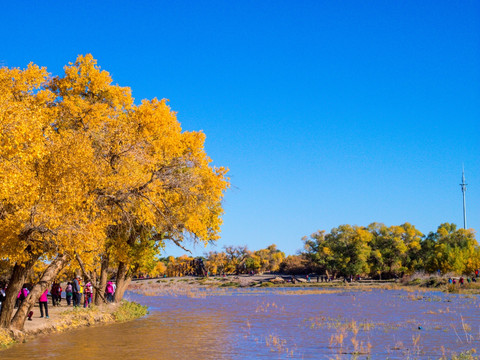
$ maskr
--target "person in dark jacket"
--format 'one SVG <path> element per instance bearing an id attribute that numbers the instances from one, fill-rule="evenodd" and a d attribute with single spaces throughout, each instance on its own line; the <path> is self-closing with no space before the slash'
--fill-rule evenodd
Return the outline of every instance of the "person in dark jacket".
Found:
<path id="1" fill-rule="evenodd" d="M 80 306 L 81 299 L 80 290 L 80 284 L 79 282 L 80 276 L 77 276 L 72 282 L 72 294 L 73 306 L 76 307 Z"/>

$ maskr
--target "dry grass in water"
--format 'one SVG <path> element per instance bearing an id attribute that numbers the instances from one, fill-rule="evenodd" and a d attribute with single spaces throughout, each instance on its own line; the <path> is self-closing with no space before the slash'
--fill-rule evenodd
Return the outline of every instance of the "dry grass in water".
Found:
<path id="1" fill-rule="evenodd" d="M 278 352 L 280 354 L 284 354 L 290 357 L 293 357 L 294 353 L 294 349 L 291 349 L 287 347 L 287 341 L 278 337 L 278 336 L 270 334 L 265 340 L 265 343 L 268 348 L 270 348 L 270 351 L 274 352 Z"/>
<path id="2" fill-rule="evenodd" d="M 256 313 L 269 313 L 273 312 L 275 313 L 284 312 L 285 310 L 284 306 L 279 307 L 275 302 L 265 302 L 265 301 L 260 304 L 259 304 L 255 310 Z"/>
<path id="3" fill-rule="evenodd" d="M 308 319 L 307 321 L 310 322 L 309 327 L 311 329 L 320 329 L 318 328 L 327 329 L 338 329 L 342 328 L 353 333 L 357 335 L 359 330 L 364 331 L 368 331 L 373 330 L 376 326 L 374 323 L 367 321 L 357 323 L 355 320 L 346 320 L 339 317 L 335 318 L 329 317 L 317 317 Z M 377 324 L 378 327 L 383 324 Z"/>
<path id="4" fill-rule="evenodd" d="M 352 358 L 356 358 L 360 355 L 371 355 L 372 346 L 370 342 L 365 342 L 357 338 L 359 331 L 359 327 L 355 321 L 351 321 L 351 322 L 343 324 L 337 329 L 336 333 L 331 335 L 329 343 L 329 347 L 336 350 L 337 354 L 347 354 L 352 355 Z M 350 339 L 351 346 L 346 343 L 346 339 Z"/>

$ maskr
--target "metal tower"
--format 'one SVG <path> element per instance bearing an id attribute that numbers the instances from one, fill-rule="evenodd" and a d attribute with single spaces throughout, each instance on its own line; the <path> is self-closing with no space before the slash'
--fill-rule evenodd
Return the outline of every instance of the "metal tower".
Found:
<path id="1" fill-rule="evenodd" d="M 463 195 L 463 213 L 464 229 L 468 228 L 467 227 L 466 212 L 466 203 L 465 196 L 467 183 L 466 185 L 465 181 L 464 170 L 462 166 L 462 183 L 460 184 L 462 193 Z"/>

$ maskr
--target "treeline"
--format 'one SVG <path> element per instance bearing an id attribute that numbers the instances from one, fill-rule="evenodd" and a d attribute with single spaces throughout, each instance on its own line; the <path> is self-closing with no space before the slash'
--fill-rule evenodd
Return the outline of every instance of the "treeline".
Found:
<path id="1" fill-rule="evenodd" d="M 425 236 L 412 225 L 408 223 L 398 226 L 392 226 L 388 227 L 379 223 L 373 223 L 366 227 L 343 225 L 333 229 L 328 234 L 321 230 L 303 239 L 305 245 L 302 258 L 307 269 L 314 272 L 323 272 L 332 276 L 366 276 L 382 278 L 400 277 L 417 271 L 464 274 L 473 273 L 475 269 L 480 268 L 480 250 L 473 230 L 457 229 L 455 224 L 445 223 L 440 225 L 435 232 L 431 232 Z"/>
<path id="2" fill-rule="evenodd" d="M 212 275 L 225 274 L 239 274 L 273 272 L 288 274 L 319 274 L 334 277 L 353 277 L 358 276 L 382 279 L 400 277 L 419 271 L 438 273 L 473 274 L 476 269 L 480 268 L 480 250 L 473 230 L 457 229 L 456 224 L 442 223 L 435 232 L 424 235 L 409 222 L 399 226 L 388 226 L 378 223 L 372 223 L 366 227 L 347 225 L 342 225 L 328 232 L 320 231 L 303 238 L 304 248 L 298 255 L 287 256 L 274 245 L 255 251 L 250 251 L 245 247 L 226 247 L 224 252 L 211 252 L 198 260 L 187 256 L 162 259 L 146 273 L 150 276 L 182 276 L 190 274 L 201 274 L 198 265 L 200 260 L 206 272 Z"/>
<path id="3" fill-rule="evenodd" d="M 25 69 L 0 67 L 0 221 L 0 270 L 3 284 L 8 284 L 0 316 L 0 327 L 22 330 L 29 310 L 55 279 L 80 275 L 93 284 L 96 304 L 101 303 L 107 280 L 114 278 L 116 282 L 115 302 L 121 301 L 129 280 L 136 271 L 156 265 L 156 258 L 169 240 L 181 247 L 184 240 L 189 238 L 204 244 L 218 239 L 221 222 L 223 194 L 228 186 L 227 169 L 213 167 L 204 149 L 205 134 L 183 131 L 176 117 L 164 100 L 143 100 L 138 106 L 134 103 L 130 88 L 115 85 L 108 72 L 101 70 L 92 55 L 85 55 L 64 67 L 64 76 L 53 76 L 44 68 L 31 64 Z M 14 314 L 14 305 L 19 292 L 25 282 L 30 282 L 31 292 Z"/>
<path id="4" fill-rule="evenodd" d="M 152 277 L 167 276 L 206 275 L 237 274 L 255 273 L 274 272 L 278 272 L 282 263 L 285 258 L 285 254 L 281 251 L 277 249 L 276 245 L 271 245 L 265 249 L 250 252 L 246 246 L 229 246 L 225 248 L 223 252 L 212 251 L 203 257 L 196 258 L 185 255 L 175 258 L 172 256 L 166 258 L 162 258 L 152 267 L 139 272 L 136 276 L 148 276 Z"/>

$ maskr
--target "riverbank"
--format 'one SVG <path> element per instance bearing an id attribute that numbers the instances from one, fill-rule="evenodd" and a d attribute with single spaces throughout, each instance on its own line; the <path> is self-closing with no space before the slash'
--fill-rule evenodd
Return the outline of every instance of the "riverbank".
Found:
<path id="1" fill-rule="evenodd" d="M 82 327 L 119 322 L 123 322 L 139 318 L 147 314 L 147 307 L 133 302 L 123 301 L 119 304 L 104 304 L 100 306 L 92 306 L 88 308 L 74 308 L 64 305 L 55 307 L 49 306 L 49 318 L 41 318 L 39 309 L 37 304 L 33 311 L 32 321 L 27 320 L 23 331 L 13 331 L 0 329 L 0 349 L 6 348 L 16 343 L 28 341 L 28 339 L 41 334 L 46 334 L 62 332 Z"/>
<path id="2" fill-rule="evenodd" d="M 201 289 L 213 291 L 225 288 L 270 287 L 306 287 L 314 289 L 346 289 L 344 288 L 363 290 L 374 289 L 403 289 L 409 291 L 425 291 L 432 290 L 450 293 L 480 294 L 480 282 L 474 282 L 461 284 L 448 284 L 448 278 L 434 275 L 414 276 L 400 280 L 364 280 L 349 282 L 337 280 L 327 282 L 317 281 L 316 277 L 310 278 L 310 282 L 305 276 L 296 276 L 293 283 L 291 276 L 284 276 L 268 274 L 260 275 L 235 275 L 204 277 L 198 277 L 192 276 L 134 280 L 129 286 L 129 290 L 146 295 L 174 294 L 199 297 L 203 295 L 195 290 Z"/>

